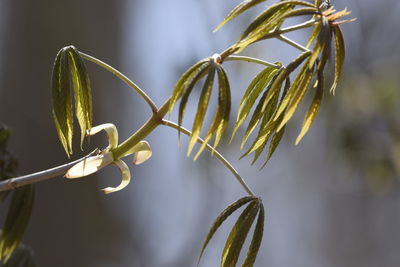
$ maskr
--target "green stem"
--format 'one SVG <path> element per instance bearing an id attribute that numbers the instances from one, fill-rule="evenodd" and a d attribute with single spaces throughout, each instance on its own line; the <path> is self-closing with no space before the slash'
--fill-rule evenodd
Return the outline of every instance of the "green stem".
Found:
<path id="1" fill-rule="evenodd" d="M 318 20 L 316 19 L 312 19 L 303 23 L 298 24 L 274 31 L 275 32 L 278 34 L 283 34 L 294 31 L 301 29 L 310 27 L 314 25 Z"/>
<path id="2" fill-rule="evenodd" d="M 276 64 L 261 60 L 256 58 L 245 56 L 243 56 L 231 55 L 226 58 L 225 57 L 225 61 L 242 61 L 251 62 L 263 65 L 268 67 L 272 67 L 278 69 L 279 69 L 282 67 Z"/>
<path id="3" fill-rule="evenodd" d="M 276 38 L 298 49 L 304 52 L 309 52 L 310 50 L 294 41 L 289 38 L 282 35 L 280 35 Z"/>
<path id="4" fill-rule="evenodd" d="M 250 195 L 254 196 L 255 195 L 248 186 L 244 180 L 229 162 L 229 161 L 224 158 L 215 148 L 208 144 L 207 143 L 206 147 L 209 151 L 213 153 L 213 155 L 222 162 L 222 164 L 228 168 L 242 186 L 246 192 Z M 188 136 L 191 136 L 191 132 L 185 128 L 180 126 L 173 122 L 166 120 L 162 120 L 162 124 L 164 125 L 180 131 Z M 204 144 L 204 140 L 200 138 L 197 138 L 197 142 L 201 144 Z"/>
<path id="5" fill-rule="evenodd" d="M 85 59 L 94 63 L 109 71 L 115 75 L 136 91 L 147 103 L 150 107 L 153 112 L 153 113 L 157 112 L 157 107 L 150 97 L 137 85 L 122 73 L 111 66 L 100 60 L 96 58 L 86 54 L 82 52 L 79 52 L 80 56 Z"/>

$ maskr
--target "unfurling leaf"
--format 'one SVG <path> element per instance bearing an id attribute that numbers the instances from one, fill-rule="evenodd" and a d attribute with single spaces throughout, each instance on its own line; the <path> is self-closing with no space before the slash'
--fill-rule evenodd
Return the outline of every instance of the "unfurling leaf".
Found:
<path id="1" fill-rule="evenodd" d="M 81 129 L 81 148 L 87 130 L 91 128 L 92 122 L 92 102 L 90 84 L 89 78 L 82 58 L 81 58 L 77 49 L 71 45 L 60 50 L 57 55 L 53 69 L 52 80 L 52 96 L 53 114 L 58 135 L 59 138 L 68 156 L 72 154 L 73 117 L 71 86 L 71 79 L 72 81 L 75 100 L 75 114 Z"/>
<path id="2" fill-rule="evenodd" d="M 215 32 L 219 30 L 222 27 L 228 22 L 235 18 L 239 15 L 245 11 L 258 4 L 267 0 L 245 0 L 237 6 L 231 11 L 230 12 L 218 26 L 214 31 Z"/>
<path id="3" fill-rule="evenodd" d="M 260 199 L 254 196 L 247 196 L 237 201 L 226 208 L 218 217 L 214 222 L 207 236 L 202 248 L 199 259 L 200 261 L 205 249 L 215 233 L 226 219 L 234 212 L 241 207 L 247 204 L 249 205 L 241 212 L 241 214 L 232 228 L 228 237 L 225 243 L 221 258 L 221 266 L 230 267 L 236 266 L 242 248 L 251 227 L 254 222 L 257 215 L 258 214 L 257 222 L 246 258 L 244 263 L 242 266 L 252 267 L 261 244 L 264 220 L 264 211 L 262 203 Z"/>
<path id="4" fill-rule="evenodd" d="M 0 236 L 0 260 L 4 262 L 8 261 L 12 254 L 18 247 L 28 224 L 30 217 L 33 204 L 34 198 L 35 193 L 33 185 L 29 185 L 21 187 L 15 190 L 12 198 L 9 210 L 7 214 L 6 220 Z"/>

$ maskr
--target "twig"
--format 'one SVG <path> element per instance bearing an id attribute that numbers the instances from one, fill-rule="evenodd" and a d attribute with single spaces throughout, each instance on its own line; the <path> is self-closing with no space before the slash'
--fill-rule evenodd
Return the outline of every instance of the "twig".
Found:
<path id="1" fill-rule="evenodd" d="M 268 67 L 272 67 L 278 69 L 282 68 L 279 65 L 262 60 L 256 58 L 245 56 L 244 56 L 231 55 L 224 59 L 224 61 L 234 61 L 234 60 L 238 61 L 242 61 L 251 62 L 263 65 Z"/>
<path id="2" fill-rule="evenodd" d="M 213 153 L 214 156 L 222 162 L 231 172 L 242 186 L 248 194 L 249 194 L 253 196 L 255 195 L 248 186 L 244 180 L 229 162 L 229 161 L 224 158 L 215 148 L 208 144 L 206 146 L 207 150 L 208 150 Z M 162 123 L 164 125 L 175 129 L 180 131 L 190 137 L 192 133 L 184 127 L 180 126 L 173 122 L 167 120 L 163 120 Z M 204 140 L 198 137 L 197 142 L 203 145 L 204 141 Z"/>
<path id="3" fill-rule="evenodd" d="M 5 191 L 12 190 L 25 185 L 36 183 L 43 181 L 48 179 L 57 177 L 66 173 L 66 171 L 79 162 L 97 153 L 98 153 L 99 149 L 97 149 L 82 158 L 72 162 L 59 166 L 53 168 L 38 172 L 22 176 L 11 178 L 0 182 L 0 192 Z"/>

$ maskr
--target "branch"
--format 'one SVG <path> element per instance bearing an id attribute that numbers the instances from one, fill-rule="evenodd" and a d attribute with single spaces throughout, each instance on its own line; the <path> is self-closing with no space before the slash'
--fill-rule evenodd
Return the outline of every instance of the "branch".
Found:
<path id="1" fill-rule="evenodd" d="M 157 113 L 157 107 L 150 97 L 137 85 L 122 73 L 111 66 L 100 60 L 84 53 L 80 52 L 79 51 L 80 56 L 85 59 L 94 63 L 109 71 L 115 75 L 136 91 L 147 103 L 150 107 L 153 113 Z"/>
<path id="2" fill-rule="evenodd" d="M 228 168 L 245 190 L 248 194 L 253 196 L 255 195 L 248 186 L 244 180 L 229 162 L 229 161 L 224 158 L 215 148 L 208 144 L 206 146 L 207 150 L 208 150 Z M 162 123 L 164 125 L 180 131 L 188 136 L 191 136 L 191 132 L 185 128 L 180 126 L 173 122 L 167 120 L 163 120 Z M 198 137 L 197 142 L 203 145 L 204 141 L 204 140 Z"/>
<path id="3" fill-rule="evenodd" d="M 262 60 L 256 58 L 245 56 L 244 56 L 231 55 L 224 59 L 224 61 L 234 61 L 234 60 L 238 61 L 242 61 L 251 62 L 263 65 L 268 67 L 272 67 L 278 69 L 282 68 L 279 65 Z"/>
<path id="4" fill-rule="evenodd" d="M 22 176 L 11 178 L 0 182 L 0 192 L 5 191 L 12 190 L 25 185 L 37 183 L 48 179 L 57 177 L 66 173 L 66 171 L 79 162 L 97 153 L 98 153 L 99 149 L 97 149 L 82 158 L 72 162 L 59 166 L 53 168 L 38 172 Z"/>

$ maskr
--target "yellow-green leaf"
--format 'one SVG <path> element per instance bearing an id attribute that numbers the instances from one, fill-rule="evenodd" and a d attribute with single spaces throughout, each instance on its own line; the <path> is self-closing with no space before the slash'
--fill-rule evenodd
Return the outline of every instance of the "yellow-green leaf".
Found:
<path id="1" fill-rule="evenodd" d="M 251 242 L 244 262 L 241 267 L 253 267 L 260 247 L 263 236 L 264 226 L 265 215 L 264 210 L 262 203 L 260 203 L 260 207 L 258 215 L 257 221 Z"/>
<path id="2" fill-rule="evenodd" d="M 324 86 L 324 80 L 323 71 L 319 71 L 318 74 L 318 80 L 317 82 L 315 95 L 311 105 L 307 114 L 304 119 L 303 125 L 300 133 L 296 140 L 296 145 L 298 144 L 307 132 L 312 124 L 319 110 L 323 96 Z"/>
<path id="3" fill-rule="evenodd" d="M 17 249 L 28 224 L 30 217 L 34 199 L 34 189 L 33 185 L 29 185 L 16 189 L 13 195 L 10 206 L 0 238 L 0 260 L 6 263 L 11 256 L 13 252 Z"/>
<path id="4" fill-rule="evenodd" d="M 345 45 L 343 35 L 339 27 L 340 26 L 334 26 L 333 28 L 335 43 L 335 76 L 333 84 L 330 90 L 332 92 L 331 93 L 335 94 L 335 91 L 341 74 L 344 61 L 345 57 Z"/>
<path id="5" fill-rule="evenodd" d="M 197 110 L 193 124 L 192 130 L 192 134 L 190 138 L 187 155 L 189 156 L 199 136 L 202 127 L 209 102 L 214 81 L 216 68 L 213 62 L 210 67 L 210 70 L 207 77 L 203 87 L 199 101 Z"/>
<path id="6" fill-rule="evenodd" d="M 257 200 L 258 198 L 254 196 L 247 196 L 240 199 L 233 203 L 223 210 L 215 220 L 210 228 L 202 247 L 198 262 L 201 258 L 208 244 L 216 232 L 225 220 L 233 213 L 238 209 L 251 201 Z"/>
<path id="7" fill-rule="evenodd" d="M 217 31 L 227 23 L 245 11 L 258 4 L 267 0 L 245 0 L 238 5 L 231 11 L 230 12 L 218 26 L 214 31 L 215 32 Z"/>

